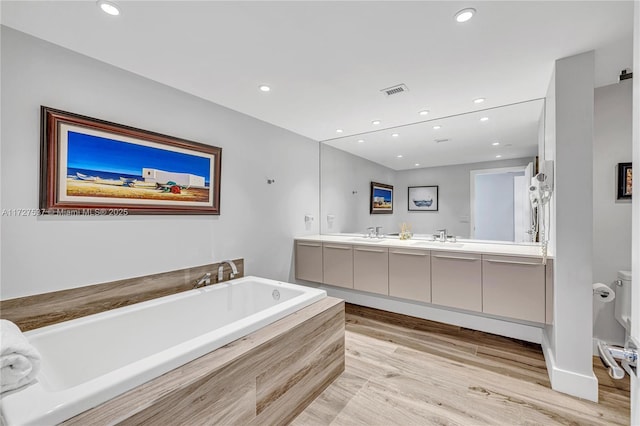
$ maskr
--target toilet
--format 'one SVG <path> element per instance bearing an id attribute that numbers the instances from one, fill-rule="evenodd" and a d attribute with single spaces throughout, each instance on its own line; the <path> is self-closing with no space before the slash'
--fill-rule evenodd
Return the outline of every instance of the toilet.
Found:
<path id="1" fill-rule="evenodd" d="M 631 322 L 630 313 L 631 307 L 631 271 L 626 271 L 622 270 L 618 272 L 618 278 L 615 289 L 616 296 L 614 301 L 615 305 L 614 310 L 614 315 L 616 319 L 625 329 L 625 340 L 630 335 Z"/>

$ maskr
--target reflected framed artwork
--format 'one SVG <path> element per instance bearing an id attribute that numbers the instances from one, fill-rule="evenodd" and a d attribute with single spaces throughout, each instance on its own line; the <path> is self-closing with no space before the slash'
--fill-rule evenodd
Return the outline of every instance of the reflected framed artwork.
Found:
<path id="1" fill-rule="evenodd" d="M 40 208 L 43 213 L 54 214 L 121 215 L 132 214 L 220 214 L 221 148 L 92 118 L 42 106 L 41 111 L 41 153 Z"/>
<path id="2" fill-rule="evenodd" d="M 370 207 L 370 214 L 393 214 L 393 186 L 375 182 L 371 182 Z"/>
<path id="3" fill-rule="evenodd" d="M 618 163 L 617 170 L 618 168 L 618 175 L 617 179 L 618 183 L 617 188 L 617 200 L 630 200 L 632 197 L 632 163 L 628 162 L 629 163 Z"/>
<path id="4" fill-rule="evenodd" d="M 413 187 L 408 187 L 408 211 L 438 211 L 439 200 L 438 199 L 438 186 L 417 186 Z"/>

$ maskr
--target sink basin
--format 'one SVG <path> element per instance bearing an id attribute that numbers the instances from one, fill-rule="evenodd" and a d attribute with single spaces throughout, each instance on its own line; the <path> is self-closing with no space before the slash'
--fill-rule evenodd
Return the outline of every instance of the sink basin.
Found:
<path id="1" fill-rule="evenodd" d="M 386 241 L 387 240 L 383 239 L 369 238 L 359 237 L 361 238 L 353 238 L 348 241 L 354 242 L 367 243 L 375 243 L 373 244 L 382 243 Z"/>

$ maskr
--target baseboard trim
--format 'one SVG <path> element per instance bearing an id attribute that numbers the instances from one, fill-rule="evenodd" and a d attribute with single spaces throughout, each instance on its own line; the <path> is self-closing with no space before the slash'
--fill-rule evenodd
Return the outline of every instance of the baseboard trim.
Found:
<path id="1" fill-rule="evenodd" d="M 558 368 L 555 362 L 555 355 L 553 351 L 546 332 L 543 332 L 541 345 L 551 385 L 553 390 L 598 403 L 598 380 L 594 374 L 586 375 Z"/>

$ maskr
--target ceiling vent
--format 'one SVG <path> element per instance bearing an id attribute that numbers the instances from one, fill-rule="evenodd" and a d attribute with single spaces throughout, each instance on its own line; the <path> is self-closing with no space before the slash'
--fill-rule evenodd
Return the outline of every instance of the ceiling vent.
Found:
<path id="1" fill-rule="evenodd" d="M 409 90 L 407 86 L 403 84 L 399 84 L 388 88 L 382 89 L 381 92 L 385 94 L 387 96 L 395 95 L 401 93 L 406 92 Z"/>
<path id="2" fill-rule="evenodd" d="M 449 142 L 450 140 L 449 138 L 446 138 L 442 139 L 435 139 L 434 141 L 437 143 L 442 143 Z"/>

